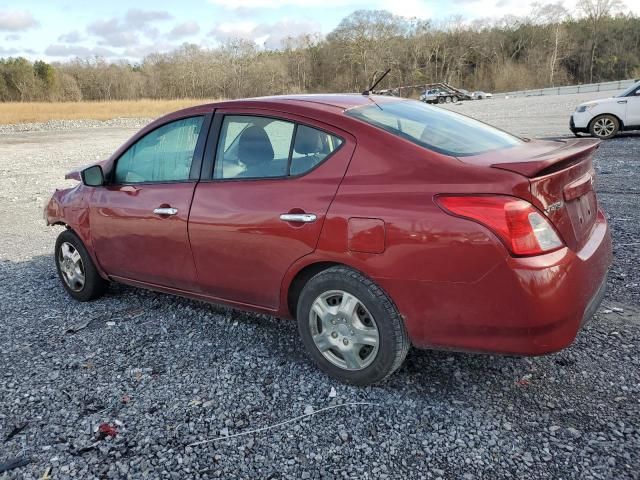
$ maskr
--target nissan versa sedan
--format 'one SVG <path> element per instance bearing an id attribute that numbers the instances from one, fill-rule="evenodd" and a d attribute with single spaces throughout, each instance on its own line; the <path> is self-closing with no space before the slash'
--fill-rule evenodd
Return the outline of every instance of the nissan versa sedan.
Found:
<path id="1" fill-rule="evenodd" d="M 313 360 L 325 372 L 345 382 L 363 385 L 382 381 L 400 367 L 410 347 L 537 356 L 567 347 L 601 302 L 612 255 L 609 229 L 595 195 L 592 159 L 599 140 L 580 139 L 545 141 L 519 138 L 469 118 L 419 102 L 391 97 L 352 94 L 283 96 L 222 102 L 181 110 L 154 121 L 131 138 L 108 159 L 66 176 L 79 181 L 75 187 L 56 191 L 45 210 L 49 225 L 65 225 L 55 244 L 55 261 L 64 289 L 79 302 L 98 298 L 112 281 L 297 320 L 302 343 Z"/>

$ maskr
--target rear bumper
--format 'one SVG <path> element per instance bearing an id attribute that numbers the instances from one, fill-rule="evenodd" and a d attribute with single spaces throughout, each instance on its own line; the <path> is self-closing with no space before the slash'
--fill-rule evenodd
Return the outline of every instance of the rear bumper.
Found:
<path id="1" fill-rule="evenodd" d="M 478 281 L 472 283 L 404 282 L 387 281 L 383 286 L 391 295 L 403 316 L 413 343 L 416 347 L 525 355 L 539 355 L 561 350 L 573 342 L 582 325 L 589 320 L 600 304 L 605 292 L 607 272 L 612 260 L 611 236 L 604 215 L 600 212 L 590 238 L 578 253 L 566 248 L 541 256 L 522 258 L 509 257 Z"/>

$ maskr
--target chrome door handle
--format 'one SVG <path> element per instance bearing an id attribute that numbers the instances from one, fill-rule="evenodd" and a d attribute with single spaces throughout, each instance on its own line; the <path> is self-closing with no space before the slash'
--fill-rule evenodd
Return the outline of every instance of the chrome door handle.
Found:
<path id="1" fill-rule="evenodd" d="M 316 221 L 317 217 L 315 214 L 309 214 L 306 213 L 302 214 L 281 214 L 279 218 L 283 221 L 290 222 L 312 223 Z"/>
<path id="2" fill-rule="evenodd" d="M 178 213 L 178 209 L 169 207 L 160 207 L 162 208 L 158 208 L 154 209 L 153 213 L 157 215 L 175 215 Z"/>
<path id="3" fill-rule="evenodd" d="M 627 100 L 623 100 L 621 101 L 617 101 L 618 104 L 626 104 L 627 102 Z"/>

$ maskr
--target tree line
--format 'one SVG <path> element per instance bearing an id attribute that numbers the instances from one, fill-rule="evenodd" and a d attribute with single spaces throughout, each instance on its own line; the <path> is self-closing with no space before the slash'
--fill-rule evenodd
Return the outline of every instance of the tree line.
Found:
<path id="1" fill-rule="evenodd" d="M 527 17 L 505 17 L 495 21 L 464 22 L 460 17 L 442 23 L 399 17 L 382 10 L 359 10 L 345 18 L 325 37 L 309 34 L 287 39 L 279 49 L 264 49 L 247 40 L 231 40 L 214 49 L 204 49 L 188 43 L 169 53 L 147 55 L 140 63 L 110 62 L 98 57 L 51 64 L 19 58 L 0 59 L 0 101 L 54 101 L 198 98 L 229 98 L 307 92 L 355 92 L 365 90 L 375 72 L 391 67 L 391 72 L 378 88 L 384 88 L 444 81 L 468 90 L 504 91 L 640 77 L 640 16 L 614 12 L 619 0 L 579 0 L 580 15 L 572 15 L 559 4 L 537 5 Z"/>

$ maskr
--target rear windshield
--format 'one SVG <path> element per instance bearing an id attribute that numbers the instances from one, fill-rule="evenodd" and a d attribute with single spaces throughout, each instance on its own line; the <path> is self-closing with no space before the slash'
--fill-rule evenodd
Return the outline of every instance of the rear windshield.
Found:
<path id="1" fill-rule="evenodd" d="M 451 156 L 471 156 L 494 150 L 509 148 L 521 144 L 522 140 L 510 134 L 468 117 L 417 101 L 398 101 L 394 102 L 384 102 L 358 107 L 349 110 L 345 113 L 426 148 Z"/>

